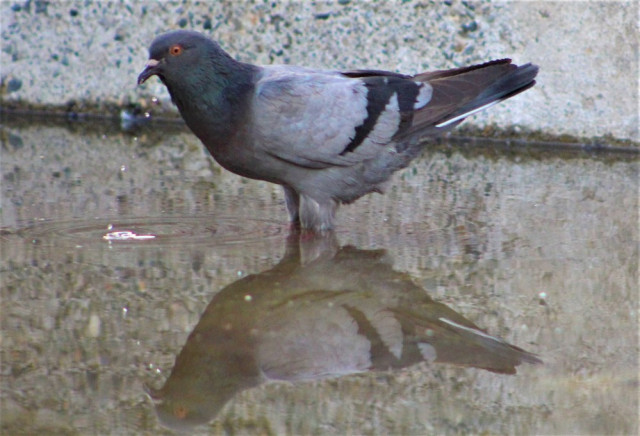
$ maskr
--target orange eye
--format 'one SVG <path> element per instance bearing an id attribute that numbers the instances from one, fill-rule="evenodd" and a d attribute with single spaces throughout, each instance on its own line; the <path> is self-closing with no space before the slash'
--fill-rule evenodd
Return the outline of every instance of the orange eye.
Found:
<path id="1" fill-rule="evenodd" d="M 174 56 L 178 56 L 182 54 L 183 48 L 179 45 L 176 44 L 176 45 L 171 46 L 169 50 L 170 55 Z"/>

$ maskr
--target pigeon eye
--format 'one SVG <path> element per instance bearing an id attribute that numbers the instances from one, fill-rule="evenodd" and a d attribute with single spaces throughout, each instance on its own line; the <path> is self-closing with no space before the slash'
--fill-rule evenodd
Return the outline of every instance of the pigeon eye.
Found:
<path id="1" fill-rule="evenodd" d="M 171 46 L 169 49 L 169 54 L 173 56 L 178 56 L 182 54 L 183 50 L 182 46 L 176 44 L 176 45 Z"/>

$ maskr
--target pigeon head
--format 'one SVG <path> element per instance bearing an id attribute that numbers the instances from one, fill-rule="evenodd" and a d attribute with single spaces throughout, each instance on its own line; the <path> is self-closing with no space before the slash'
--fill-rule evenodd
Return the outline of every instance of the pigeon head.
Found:
<path id="1" fill-rule="evenodd" d="M 243 115 L 248 111 L 246 107 L 253 91 L 254 76 L 260 71 L 258 67 L 237 61 L 230 56 L 214 41 L 205 35 L 191 31 L 179 30 L 163 34 L 155 38 L 149 49 L 149 59 L 145 68 L 138 77 L 138 84 L 142 84 L 155 74 L 166 87 L 174 103 L 188 126 L 209 148 L 214 141 L 224 142 L 233 134 Z"/>
<path id="2" fill-rule="evenodd" d="M 181 86 L 197 88 L 204 83 L 224 85 L 233 73 L 238 62 L 233 59 L 214 41 L 202 34 L 191 31 L 178 30 L 160 35 L 153 41 L 149 50 L 149 58 L 146 67 L 138 77 L 138 84 L 142 84 L 153 75 L 158 76 L 170 91 L 174 88 Z M 201 88 L 195 92 L 201 92 Z"/>

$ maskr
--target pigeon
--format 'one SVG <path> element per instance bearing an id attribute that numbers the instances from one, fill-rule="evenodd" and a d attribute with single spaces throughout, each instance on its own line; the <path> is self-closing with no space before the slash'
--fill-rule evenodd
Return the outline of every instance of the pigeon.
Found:
<path id="1" fill-rule="evenodd" d="M 163 82 L 186 124 L 222 167 L 241 176 L 279 184 L 283 187 L 286 206 L 291 221 L 302 228 L 322 232 L 333 228 L 336 210 L 340 204 L 348 204 L 371 192 L 382 192 L 393 173 L 407 166 L 420 152 L 425 142 L 421 139 L 441 134 L 453 128 L 470 115 L 527 90 L 534 85 L 538 67 L 531 64 L 517 66 L 506 58 L 472 66 L 408 75 L 379 70 L 327 70 L 288 65 L 259 66 L 235 60 L 210 38 L 194 31 L 179 30 L 163 34 L 154 39 L 149 50 L 149 60 L 138 78 L 139 85 L 155 75 Z"/>

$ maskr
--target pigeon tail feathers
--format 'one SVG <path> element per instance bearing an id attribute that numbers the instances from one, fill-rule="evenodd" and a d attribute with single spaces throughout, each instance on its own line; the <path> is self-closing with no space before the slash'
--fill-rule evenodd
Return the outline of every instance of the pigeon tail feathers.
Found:
<path id="1" fill-rule="evenodd" d="M 511 59 L 501 59 L 486 63 L 463 68 L 423 73 L 416 75 L 415 79 L 428 83 L 433 89 L 433 97 L 423 110 L 416 111 L 411 128 L 401 133 L 403 137 L 419 134 L 436 134 L 451 129 L 464 119 L 470 115 L 516 95 L 534 86 L 538 69 L 537 65 L 527 64 L 518 66 L 511 63 Z"/>

